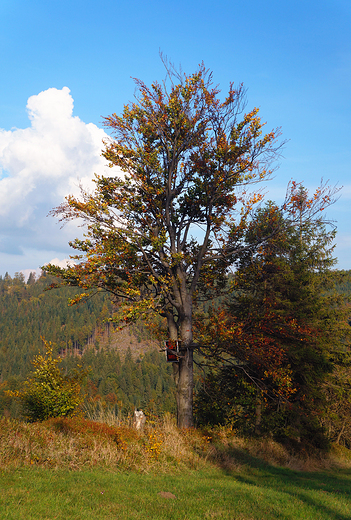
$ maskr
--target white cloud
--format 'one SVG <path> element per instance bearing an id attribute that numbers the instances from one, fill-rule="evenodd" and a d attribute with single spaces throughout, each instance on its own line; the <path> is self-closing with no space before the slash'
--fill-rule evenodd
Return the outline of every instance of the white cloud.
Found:
<path id="1" fill-rule="evenodd" d="M 72 266 L 73 263 L 74 265 L 74 262 L 70 259 L 65 258 L 60 260 L 58 257 L 51 259 L 49 263 L 60 267 L 65 268 L 69 265 Z"/>
<path id="2" fill-rule="evenodd" d="M 42 272 L 43 271 L 39 268 L 35 269 L 24 269 L 21 271 L 20 272 L 24 275 L 25 281 L 28 281 L 28 279 L 31 273 L 34 273 L 36 278 L 38 278 L 41 276 Z"/>
<path id="3" fill-rule="evenodd" d="M 30 249 L 45 251 L 51 257 L 43 258 L 42 264 L 52 259 L 52 253 L 62 251 L 63 256 L 67 256 L 67 242 L 76 236 L 72 229 L 60 232 L 53 218 L 46 219 L 47 213 L 62 202 L 65 196 L 72 193 L 77 195 L 79 182 L 86 188 L 92 187 L 93 173 L 111 175 L 111 171 L 106 165 L 106 160 L 101 157 L 102 141 L 108 135 L 92 123 L 86 124 L 73 114 L 73 101 L 69 88 L 65 87 L 61 90 L 51 88 L 28 99 L 27 108 L 30 124 L 28 128 L 7 131 L 0 129 L 0 252 L 5 253 L 0 258 L 0 270 L 4 271 L 2 265 L 6 263 L 6 256 L 23 255 Z M 38 265 L 23 265 L 21 269 L 36 268 Z"/>
<path id="4" fill-rule="evenodd" d="M 48 263 L 64 268 L 65 268 L 69 265 L 75 264 L 74 263 L 74 261 L 68 258 L 60 259 L 58 257 L 54 257 L 56 258 L 51 259 Z M 36 276 L 36 277 L 40 277 L 42 273 L 42 269 L 39 267 L 35 268 L 37 269 L 22 269 L 21 271 L 24 276 L 26 281 L 27 281 L 30 274 L 34 272 Z"/>

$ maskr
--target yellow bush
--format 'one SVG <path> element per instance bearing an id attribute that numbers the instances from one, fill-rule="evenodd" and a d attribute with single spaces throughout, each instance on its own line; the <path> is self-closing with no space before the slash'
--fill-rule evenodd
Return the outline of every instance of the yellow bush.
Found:
<path id="1" fill-rule="evenodd" d="M 30 422 L 41 421 L 54 417 L 61 417 L 72 416 L 76 411 L 83 400 L 81 393 L 81 388 L 82 382 L 87 373 L 79 365 L 72 375 L 64 375 L 58 365 L 62 362 L 61 357 L 53 358 L 53 348 L 51 343 L 43 339 L 46 351 L 44 355 L 36 355 L 32 363 L 35 369 L 31 377 L 24 382 L 24 387 L 22 391 L 6 391 L 7 395 L 14 397 L 21 403 L 24 417 L 28 419 Z"/>

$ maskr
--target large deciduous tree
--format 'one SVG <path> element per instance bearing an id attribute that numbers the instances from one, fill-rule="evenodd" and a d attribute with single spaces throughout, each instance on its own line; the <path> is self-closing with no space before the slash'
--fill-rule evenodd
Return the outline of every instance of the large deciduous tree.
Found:
<path id="1" fill-rule="evenodd" d="M 276 159 L 280 146 L 277 140 L 280 129 L 264 134 L 257 107 L 245 114 L 245 91 L 242 85 L 235 87 L 231 83 L 227 96 L 220 100 L 218 87 L 212 87 L 212 75 L 201 65 L 193 75 L 180 74 L 170 65 L 166 64 L 167 76 L 163 84 L 153 83 L 149 88 L 141 80 L 136 80 L 137 93 L 135 102 L 125 106 L 121 116 L 114 114 L 104 120 L 113 137 L 105 143 L 103 154 L 111 166 L 118 166 L 125 177 L 96 177 L 96 191 L 91 194 L 83 190 L 79 199 L 71 196 L 53 212 L 64 220 L 82 219 L 88 228 L 85 237 L 70 244 L 81 253 L 74 257 L 75 264 L 64 269 L 49 264 L 44 270 L 62 278 L 64 283 L 88 289 L 101 288 L 111 292 L 120 309 L 119 318 L 129 321 L 153 311 L 167 318 L 169 340 L 180 340 L 179 362 L 173 364 L 177 391 L 178 426 L 190 428 L 193 424 L 193 308 L 196 297 L 219 289 L 233 258 L 242 247 L 241 240 L 251 206 L 261 198 L 258 193 L 246 194 L 246 186 L 265 180 L 270 176 L 272 160 Z"/>

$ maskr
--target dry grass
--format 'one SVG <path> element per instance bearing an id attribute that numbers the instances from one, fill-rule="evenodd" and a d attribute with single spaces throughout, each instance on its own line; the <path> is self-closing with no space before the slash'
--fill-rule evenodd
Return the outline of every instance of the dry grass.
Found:
<path id="1" fill-rule="evenodd" d="M 31 424 L 2 417 L 0 421 L 0 469 L 35 465 L 57 469 L 61 468 L 80 469 L 96 467 L 109 467 L 123 470 L 131 469 L 147 473 L 151 470 L 166 471 L 171 467 L 201 467 L 201 456 L 191 449 L 191 444 L 201 445 L 201 439 L 191 432 L 194 439 L 190 444 L 187 432 L 180 433 L 166 418 L 164 423 L 147 425 L 143 432 L 138 432 L 131 427 L 122 425 L 114 426 L 81 418 L 62 418 Z"/>
<path id="2" fill-rule="evenodd" d="M 245 453 L 249 458 L 253 457 L 272 466 L 287 468 L 297 471 L 307 471 L 305 472 L 343 468 L 351 468 L 351 451 L 344 448 L 334 446 L 330 452 L 320 452 L 313 455 L 309 454 L 303 450 L 298 453 L 289 451 L 286 447 L 269 437 L 264 437 L 260 439 L 254 438 L 249 439 L 235 436 L 233 433 L 223 428 L 213 430 L 213 441 L 218 437 L 217 452 L 222 447 L 227 447 L 224 451 L 224 459 L 235 468 L 239 461 L 245 460 Z"/>
<path id="3" fill-rule="evenodd" d="M 86 418 L 92 421 L 104 423 L 108 424 L 110 426 L 125 426 L 132 427 L 133 421 L 133 417 L 131 414 L 127 417 L 123 417 L 120 413 L 117 416 L 113 408 L 110 408 L 103 404 L 99 401 L 86 400 L 83 405 L 83 413 Z"/>
<path id="4" fill-rule="evenodd" d="M 4 417 L 0 418 L 0 469 L 15 468 L 35 465 L 54 469 L 65 468 L 76 470 L 97 467 L 102 467 L 120 470 L 132 470 L 140 472 L 176 472 L 186 469 L 203 469 L 210 466 L 216 466 L 232 471 L 236 471 L 257 459 L 271 465 L 304 471 L 311 471 L 346 466 L 351 467 L 351 459 L 347 460 L 344 453 L 336 452 L 315 458 L 292 455 L 282 446 L 270 439 L 249 440 L 236 437 L 231 431 L 220 428 L 208 430 L 180 430 L 176 428 L 174 419 L 166 414 L 162 421 L 149 421 L 142 432 L 137 432 L 127 424 L 123 424 L 121 418 L 115 418 L 115 423 L 110 419 L 109 424 L 80 418 L 62 418 L 31 424 L 10 419 Z"/>

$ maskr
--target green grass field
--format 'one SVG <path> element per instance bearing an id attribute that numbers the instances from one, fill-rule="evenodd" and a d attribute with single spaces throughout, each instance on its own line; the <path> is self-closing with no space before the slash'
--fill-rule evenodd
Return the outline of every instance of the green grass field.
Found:
<path id="1" fill-rule="evenodd" d="M 156 519 L 187 519 L 288 520 L 351 520 L 351 471 L 343 471 L 324 473 L 306 473 L 251 463 L 242 470 L 233 472 L 217 469 L 194 471 L 187 471 L 185 475 L 154 475 L 131 472 L 120 473 L 110 470 L 92 470 L 74 471 L 33 468 L 2 471 L 0 478 L 0 520 L 37 520 Z"/>
<path id="2" fill-rule="evenodd" d="M 270 439 L 240 439 L 230 431 L 178 430 L 170 418 L 156 425 L 147 425 L 142 433 L 126 427 L 113 427 L 80 419 L 59 419 L 42 423 L 28 424 L 3 418 L 0 421 L 0 520 L 100 520 L 130 519 L 163 520 L 171 519 L 290 520 L 351 520 L 351 484 L 350 451 L 339 447 L 335 452 L 312 458 L 306 455 L 298 457 Z"/>

